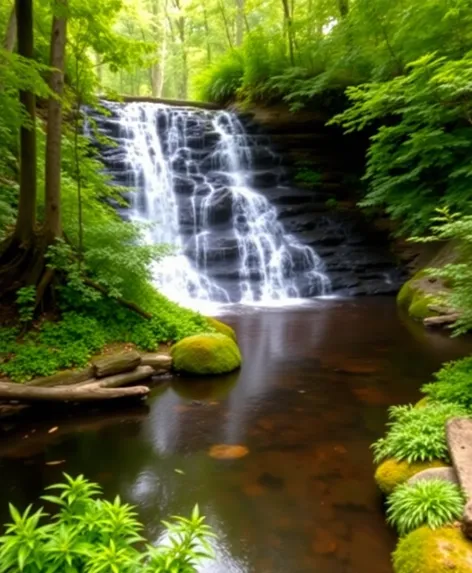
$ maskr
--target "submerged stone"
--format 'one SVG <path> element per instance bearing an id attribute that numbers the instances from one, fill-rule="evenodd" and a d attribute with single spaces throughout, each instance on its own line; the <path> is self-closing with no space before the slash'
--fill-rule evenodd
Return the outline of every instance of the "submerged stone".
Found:
<path id="1" fill-rule="evenodd" d="M 438 460 L 427 462 L 417 462 L 409 463 L 405 460 L 401 461 L 392 458 L 386 460 L 379 465 L 375 473 L 375 481 L 382 492 L 387 495 L 391 494 L 396 487 L 406 482 L 416 474 L 425 470 L 432 468 L 442 467 L 446 466 L 445 462 Z"/>
<path id="2" fill-rule="evenodd" d="M 211 333 L 196 335 L 185 338 L 172 347 L 171 352 L 173 360 L 173 367 L 177 371 L 193 374 L 203 375 L 222 374 L 230 372 L 240 367 L 242 361 L 240 351 L 235 341 L 231 338 L 223 334 L 217 333 Z"/>
<path id="3" fill-rule="evenodd" d="M 422 527 L 418 529 L 401 539 L 393 555 L 394 573 L 470 573 L 472 569 L 472 543 L 465 539 L 457 525 L 433 530 L 428 527 Z"/>
<path id="4" fill-rule="evenodd" d="M 249 452 L 249 450 L 246 446 L 238 445 L 219 444 L 211 447 L 209 451 L 209 456 L 213 458 L 223 460 L 238 459 L 246 456 Z"/>

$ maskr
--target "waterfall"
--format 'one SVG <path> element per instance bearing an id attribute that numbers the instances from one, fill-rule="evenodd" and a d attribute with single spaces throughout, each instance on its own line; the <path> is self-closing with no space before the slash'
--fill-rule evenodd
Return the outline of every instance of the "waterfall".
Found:
<path id="1" fill-rule="evenodd" d="M 150 103 L 107 104 L 112 116 L 102 121 L 101 132 L 115 138 L 119 146 L 103 152 L 104 160 L 119 183 L 132 188 L 127 216 L 133 221 L 153 224 L 146 227 L 146 241 L 151 244 L 166 244 L 172 246 L 172 254 L 155 264 L 153 270 L 156 286 L 171 299 L 188 304 L 200 301 L 260 303 L 318 296 L 329 292 L 330 283 L 324 271 L 323 263 L 314 250 L 286 232 L 278 217 L 277 208 L 267 199 L 269 187 L 279 187 L 283 182 L 283 170 L 263 135 L 248 135 L 237 114 L 226 111 L 212 111 Z"/>

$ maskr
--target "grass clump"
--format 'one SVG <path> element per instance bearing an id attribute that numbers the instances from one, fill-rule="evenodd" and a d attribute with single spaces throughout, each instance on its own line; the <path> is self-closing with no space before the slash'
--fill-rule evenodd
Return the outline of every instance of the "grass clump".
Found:
<path id="1" fill-rule="evenodd" d="M 137 519 L 137 515 L 133 507 L 122 502 L 118 496 L 111 502 L 100 498 L 102 488 L 80 476 L 73 478 L 65 474 L 65 482 L 48 487 L 51 493 L 41 498 L 57 507 L 57 513 L 49 517 L 41 507 L 35 513 L 30 505 L 22 515 L 14 506 L 10 505 L 11 523 L 7 524 L 5 535 L 0 538 L 0 573 L 38 573 L 42 572 L 87 573 L 168 573 L 175 572 L 196 573 L 198 564 L 204 559 L 214 557 L 209 542 L 212 534 L 196 506 L 190 518 L 176 517 L 170 523 L 164 522 L 170 542 L 156 546 L 148 544 L 142 534 L 143 527 Z"/>
<path id="2" fill-rule="evenodd" d="M 412 485 L 406 484 L 398 486 L 388 499 L 388 506 L 387 515 L 389 523 L 395 526 L 401 536 L 405 535 L 421 526 L 426 525 L 433 530 L 453 522 L 461 517 L 465 502 L 464 496 L 460 488 L 456 485 L 440 479 L 434 480 L 421 480 Z"/>
<path id="3" fill-rule="evenodd" d="M 434 402 L 457 404 L 472 411 L 472 357 L 468 357 L 461 360 L 447 363 L 435 375 L 436 382 L 428 383 L 422 387 L 422 392 L 426 395 L 428 399 Z"/>
<path id="4" fill-rule="evenodd" d="M 389 429 L 385 437 L 380 439 L 373 444 L 375 462 L 379 463 L 388 458 L 394 458 L 398 460 L 405 460 L 409 462 L 441 460 L 448 461 L 449 457 L 446 440 L 445 423 L 451 418 L 458 416 L 467 416 L 469 412 L 466 408 L 457 404 L 429 404 L 423 408 L 416 408 L 412 405 L 391 407 L 389 411 Z"/>

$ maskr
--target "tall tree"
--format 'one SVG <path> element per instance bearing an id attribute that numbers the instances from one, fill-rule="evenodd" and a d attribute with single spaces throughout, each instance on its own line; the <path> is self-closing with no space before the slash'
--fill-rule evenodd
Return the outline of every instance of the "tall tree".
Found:
<path id="1" fill-rule="evenodd" d="M 37 172 L 36 149 L 36 99 L 33 92 L 20 90 L 20 101 L 26 114 L 27 122 L 20 128 L 20 188 L 18 213 L 14 237 L 17 241 L 25 245 L 31 241 L 34 234 L 36 219 Z M 16 0 L 17 35 L 18 55 L 28 59 L 33 59 L 34 53 L 33 18 L 33 0 Z"/>
<path id="2" fill-rule="evenodd" d="M 5 36 L 4 41 L 4 47 L 6 51 L 13 52 L 14 48 L 16 42 L 17 28 L 16 7 L 15 2 L 13 2 L 8 22 Z"/>
<path id="3" fill-rule="evenodd" d="M 236 45 L 241 47 L 243 40 L 245 20 L 245 0 L 236 0 Z"/>
<path id="4" fill-rule="evenodd" d="M 44 229 L 47 242 L 50 243 L 62 235 L 60 200 L 61 194 L 61 148 L 62 126 L 62 100 L 64 85 L 64 71 L 67 21 L 67 0 L 55 0 L 53 6 L 54 12 L 52 26 L 50 50 L 50 65 L 52 69 L 49 84 L 52 93 L 48 101 L 48 113 L 46 147 L 45 176 L 45 203 L 46 207 Z"/>
<path id="5" fill-rule="evenodd" d="M 349 13 L 349 0 L 337 0 L 338 2 L 338 7 L 341 18 L 345 18 Z"/>
<path id="6" fill-rule="evenodd" d="M 286 31 L 288 42 L 290 62 L 292 66 L 295 64 L 294 34 L 293 27 L 293 16 L 292 18 L 293 2 L 292 5 L 292 11 L 288 0 L 282 0 L 283 7 L 284 13 L 284 24 Z"/>

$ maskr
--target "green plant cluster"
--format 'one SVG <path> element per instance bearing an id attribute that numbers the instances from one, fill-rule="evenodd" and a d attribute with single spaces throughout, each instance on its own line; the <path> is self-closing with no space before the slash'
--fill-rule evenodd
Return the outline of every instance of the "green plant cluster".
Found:
<path id="1" fill-rule="evenodd" d="M 432 529 L 436 529 L 460 519 L 465 505 L 465 497 L 458 485 L 439 479 L 432 480 L 420 480 L 413 484 L 400 484 L 389 497 L 387 515 L 389 523 L 395 526 L 401 537 L 422 526 L 426 525 Z"/>
<path id="2" fill-rule="evenodd" d="M 453 403 L 465 408 L 472 413 L 472 357 L 467 357 L 460 360 L 447 363 L 434 375 L 435 381 L 427 384 L 422 387 L 422 391 L 431 403 Z"/>
<path id="3" fill-rule="evenodd" d="M 167 541 L 155 546 L 148 544 L 142 534 L 143 527 L 139 522 L 133 507 L 124 503 L 117 496 L 112 503 L 100 497 L 101 491 L 100 487 L 81 476 L 75 478 L 65 475 L 64 482 L 49 487 L 42 499 L 56 507 L 57 513 L 51 516 L 41 508 L 35 512 L 30 505 L 22 514 L 10 504 L 11 523 L 7 524 L 5 533 L 0 539 L 0 573 L 196 573 L 198 565 L 202 560 L 212 558 L 213 554 L 209 541 L 213 535 L 196 505 L 190 518 L 174 517 L 171 522 L 165 522 Z"/>
<path id="4" fill-rule="evenodd" d="M 458 416 L 468 416 L 471 412 L 461 405 L 452 403 L 439 403 L 437 404 L 428 404 L 422 408 L 416 408 L 412 405 L 391 407 L 389 411 L 389 428 L 385 437 L 379 439 L 373 444 L 374 458 L 377 463 L 389 458 L 393 458 L 397 460 L 405 460 L 409 462 L 441 460 L 447 461 L 449 457 L 446 439 L 445 425 L 448 419 Z"/>

